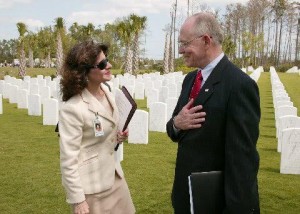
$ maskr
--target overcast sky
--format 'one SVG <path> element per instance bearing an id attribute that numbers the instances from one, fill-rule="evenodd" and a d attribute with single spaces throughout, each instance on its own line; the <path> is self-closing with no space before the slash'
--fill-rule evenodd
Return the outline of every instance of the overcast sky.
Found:
<path id="1" fill-rule="evenodd" d="M 54 25 L 54 20 L 58 17 L 63 17 L 66 22 L 67 29 L 74 22 L 85 25 L 90 22 L 96 26 L 103 25 L 107 23 L 113 23 L 118 18 L 127 16 L 132 13 L 142 16 L 147 16 L 147 26 L 146 35 L 143 39 L 146 51 L 145 56 L 150 58 L 159 59 L 163 59 L 163 52 L 165 33 L 163 30 L 167 24 L 171 23 L 170 13 L 172 4 L 174 4 L 176 0 L 0 0 L 0 40 L 7 39 L 18 38 L 18 33 L 16 25 L 17 22 L 24 22 L 32 32 L 36 32 L 41 27 Z M 243 3 L 248 2 L 248 0 L 193 0 L 198 3 L 204 4 L 216 10 L 224 11 L 227 4 L 240 2 Z M 187 11 L 187 0 L 178 0 L 178 18 L 186 16 Z"/>

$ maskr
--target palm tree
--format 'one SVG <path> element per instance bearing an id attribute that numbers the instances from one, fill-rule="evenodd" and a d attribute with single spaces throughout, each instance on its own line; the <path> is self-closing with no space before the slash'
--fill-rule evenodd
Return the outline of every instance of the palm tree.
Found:
<path id="1" fill-rule="evenodd" d="M 30 32 L 26 35 L 25 39 L 26 43 L 26 47 L 28 47 L 25 49 L 28 49 L 28 63 L 30 68 L 33 68 L 34 66 L 34 59 L 33 52 L 35 51 L 33 51 L 36 44 L 36 35 L 32 32 Z"/>
<path id="2" fill-rule="evenodd" d="M 110 53 L 109 56 L 111 58 L 112 62 L 116 62 L 115 63 L 122 57 L 120 57 L 121 49 L 120 45 L 118 43 L 119 39 L 116 32 L 116 25 L 114 24 L 106 23 L 102 32 L 101 33 L 101 41 L 106 44 L 109 44 Z"/>
<path id="3" fill-rule="evenodd" d="M 77 22 L 75 22 L 70 26 L 69 30 L 71 38 L 75 39 L 73 40 L 78 40 L 79 38 L 78 31 L 79 33 L 79 26 Z"/>
<path id="4" fill-rule="evenodd" d="M 164 65 L 163 70 L 164 73 L 169 73 L 169 48 L 168 37 L 169 39 L 168 30 L 166 33 L 165 41 L 164 52 L 163 67 Z"/>
<path id="5" fill-rule="evenodd" d="M 53 45 L 54 45 L 52 28 L 50 27 L 43 27 L 38 33 L 38 43 L 39 49 L 43 52 L 43 56 L 42 56 L 45 60 L 45 67 L 48 68 L 51 66 L 51 53 L 54 53 L 54 49 Z"/>
<path id="6" fill-rule="evenodd" d="M 20 22 L 17 23 L 17 27 L 19 34 L 19 43 L 20 57 L 19 62 L 20 60 L 19 71 L 19 76 L 24 77 L 26 74 L 26 60 L 24 48 L 24 37 L 27 31 L 27 27 L 24 23 Z"/>
<path id="7" fill-rule="evenodd" d="M 173 11 L 170 13 L 171 17 L 171 24 L 169 30 L 170 33 L 169 38 L 170 36 L 169 43 L 169 61 L 168 59 L 169 64 L 168 69 L 169 67 L 169 72 L 173 72 L 174 70 L 174 58 L 173 51 L 174 51 L 176 50 L 173 50 L 172 39 L 173 28 L 175 16 Z"/>
<path id="8" fill-rule="evenodd" d="M 88 24 L 85 28 L 85 33 L 86 37 L 91 38 L 93 35 L 95 31 L 95 27 L 92 23 L 88 23 Z"/>
<path id="9" fill-rule="evenodd" d="M 143 16 L 144 17 L 140 17 L 134 14 L 131 14 L 129 17 L 130 24 L 131 24 L 134 35 L 133 42 L 133 62 L 132 60 L 133 67 L 132 69 L 134 74 L 136 74 L 136 72 L 139 68 L 139 38 L 141 34 L 141 33 L 146 27 L 147 17 Z"/>
<path id="10" fill-rule="evenodd" d="M 121 40 L 121 45 L 122 43 L 125 47 L 125 69 L 124 69 L 126 74 L 127 73 L 132 74 L 132 52 L 131 48 L 132 36 L 132 27 L 129 22 L 128 19 L 124 19 L 126 20 L 120 21 L 118 22 L 116 28 L 117 34 L 120 40 Z"/>
<path id="11" fill-rule="evenodd" d="M 59 17 L 55 19 L 56 25 L 55 24 L 56 34 L 56 70 L 56 75 L 59 75 L 61 72 L 62 67 L 63 63 L 64 53 L 63 55 L 63 50 L 62 37 L 64 36 L 65 32 L 64 19 L 61 17 Z"/>

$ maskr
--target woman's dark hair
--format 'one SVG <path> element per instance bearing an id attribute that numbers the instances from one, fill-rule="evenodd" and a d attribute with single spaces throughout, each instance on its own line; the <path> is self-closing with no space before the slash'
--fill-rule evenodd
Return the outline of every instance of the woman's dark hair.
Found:
<path id="1" fill-rule="evenodd" d="M 69 100 L 73 96 L 81 93 L 83 89 L 87 86 L 87 75 L 91 68 L 91 66 L 95 65 L 98 56 L 102 51 L 106 56 L 109 48 L 105 45 L 98 43 L 93 40 L 87 40 L 77 44 L 73 47 L 70 50 L 66 56 L 65 59 L 62 71 L 62 78 L 60 82 L 61 91 L 62 95 L 62 100 L 65 101 Z"/>

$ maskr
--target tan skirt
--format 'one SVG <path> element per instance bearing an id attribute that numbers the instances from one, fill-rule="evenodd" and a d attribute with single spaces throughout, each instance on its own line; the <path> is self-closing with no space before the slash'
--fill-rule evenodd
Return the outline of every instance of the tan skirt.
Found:
<path id="1" fill-rule="evenodd" d="M 120 178 L 118 174 L 116 172 L 115 174 L 115 182 L 112 188 L 104 192 L 93 194 L 89 194 L 85 195 L 87 203 L 88 203 L 89 207 L 90 214 L 134 214 L 135 212 L 135 208 L 133 204 L 131 196 L 125 178 Z"/>

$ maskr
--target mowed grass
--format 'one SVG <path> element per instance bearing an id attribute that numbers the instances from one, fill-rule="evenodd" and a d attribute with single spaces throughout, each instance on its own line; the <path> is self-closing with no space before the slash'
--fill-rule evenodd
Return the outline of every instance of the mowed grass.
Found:
<path id="1" fill-rule="evenodd" d="M 61 184 L 61 178 L 59 166 L 59 147 L 57 135 L 54 131 L 55 126 L 42 126 L 42 117 L 27 116 L 27 110 L 17 109 L 16 104 L 9 104 L 7 99 L 3 99 L 3 113 L 0 118 L 0 213 L 10 214 L 21 213 L 70 213 L 69 208 L 65 201 L 65 194 Z M 172 213 L 172 208 L 170 198 L 174 174 L 177 145 L 171 142 L 165 133 L 149 132 L 149 145 L 137 145 L 124 143 L 124 159 L 122 165 L 133 199 L 138 214 L 167 214 Z M 257 145 L 260 155 L 259 186 L 261 209 L 262 213 L 300 213 L 300 175 L 284 175 L 279 173 L 280 163 L 280 154 L 276 152 L 277 142 L 275 135 L 274 114 L 269 73 L 262 73 L 258 83 L 260 88 L 262 116 L 260 126 L 260 137 Z M 300 76 L 292 74 L 279 74 L 280 78 L 296 107 L 300 108 L 300 89 L 299 84 Z M 138 108 L 146 110 L 146 101 L 138 101 Z"/>

